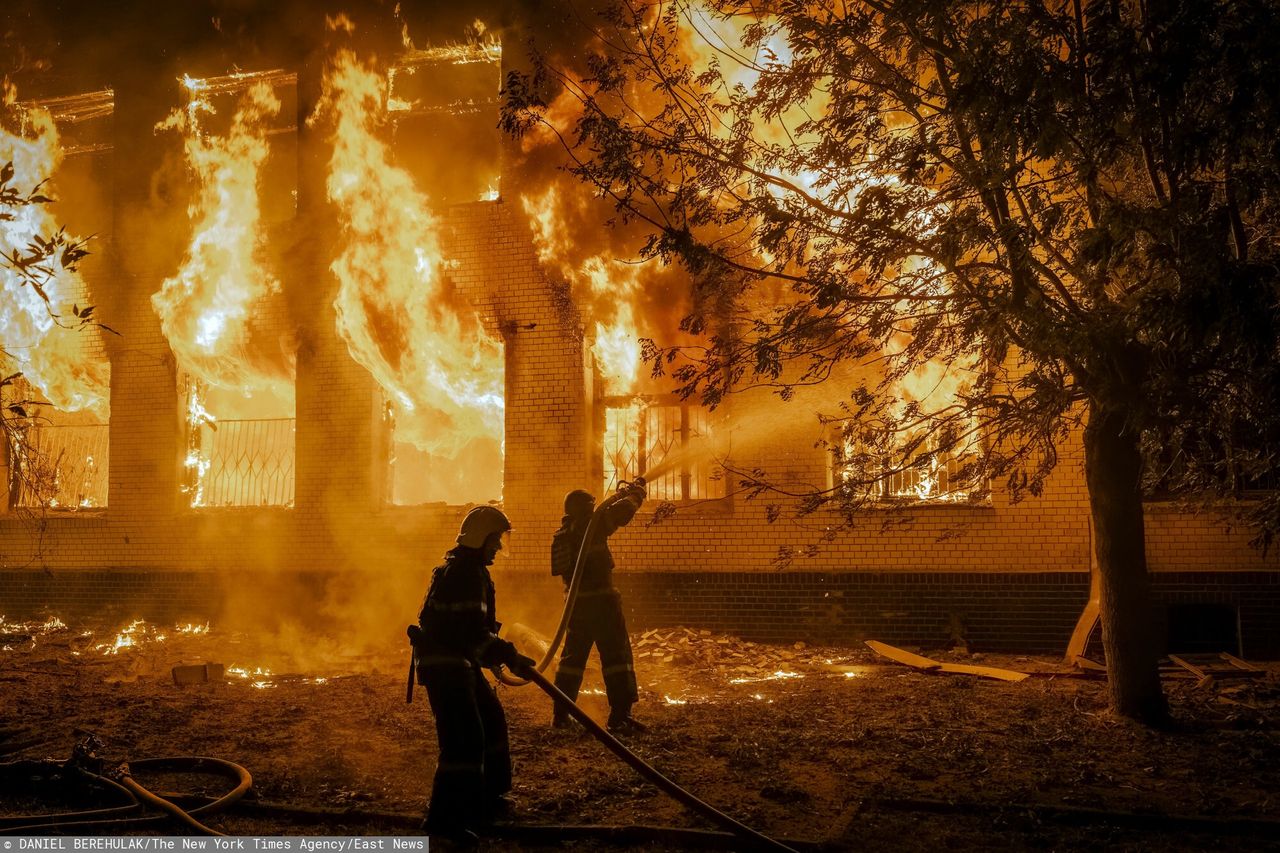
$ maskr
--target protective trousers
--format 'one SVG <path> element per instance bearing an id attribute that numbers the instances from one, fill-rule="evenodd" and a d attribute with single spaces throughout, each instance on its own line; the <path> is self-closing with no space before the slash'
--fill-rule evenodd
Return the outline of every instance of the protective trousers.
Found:
<path id="1" fill-rule="evenodd" d="M 495 800 L 511 788 L 512 772 L 505 713 L 492 687 L 473 664 L 462 658 L 446 662 L 419 664 L 419 679 L 426 689 L 435 720 L 439 746 L 439 755 L 425 827 L 428 832 L 444 834 L 483 825 Z"/>
<path id="2" fill-rule="evenodd" d="M 576 701 L 592 646 L 598 647 L 607 697 L 613 719 L 626 717 L 638 697 L 632 652 L 623 612 L 620 592 L 613 589 L 580 593 L 576 601 L 555 678 L 556 687 Z M 557 715 L 564 713 L 557 707 Z"/>

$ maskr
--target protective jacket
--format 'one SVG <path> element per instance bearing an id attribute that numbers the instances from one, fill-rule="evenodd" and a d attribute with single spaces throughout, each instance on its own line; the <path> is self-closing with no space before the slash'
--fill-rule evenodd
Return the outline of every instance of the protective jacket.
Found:
<path id="1" fill-rule="evenodd" d="M 432 579 L 419 615 L 419 634 L 414 644 L 420 682 L 425 684 L 423 668 L 434 664 L 462 660 L 484 667 L 513 663 L 517 655 L 514 645 L 497 637 L 499 626 L 495 613 L 495 588 L 481 550 L 458 545 L 447 553 L 444 564 L 434 569 Z"/>
<path id="2" fill-rule="evenodd" d="M 607 499 L 598 512 L 601 516 L 587 546 L 582 569 L 583 577 L 579 587 L 580 593 L 605 591 L 613 588 L 612 577 L 615 562 L 608 545 L 608 539 L 617 529 L 631 522 L 643 499 L 631 493 L 619 493 Z M 566 586 L 571 582 L 576 561 L 589 525 L 589 518 L 577 519 L 564 515 L 561 527 L 553 536 L 551 555 L 553 574 L 562 578 Z"/>
<path id="3" fill-rule="evenodd" d="M 613 586 L 614 559 L 608 547 L 608 536 L 631 521 L 643 500 L 643 492 L 628 490 L 608 498 L 595 513 L 599 517 L 587 545 L 578 593 L 555 678 L 556 687 L 576 701 L 592 646 L 598 647 L 611 720 L 627 718 L 638 695 L 633 659 L 620 593 Z M 562 577 L 567 587 L 572 580 L 574 564 L 585 537 L 588 523 L 585 519 L 578 522 L 566 516 L 552 541 L 552 573 Z M 558 705 L 555 714 L 559 720 L 565 713 Z"/>
<path id="4" fill-rule="evenodd" d="M 425 827 L 429 833 L 448 835 L 462 829 L 474 829 L 486 821 L 490 805 L 511 788 L 511 762 L 505 713 L 480 667 L 514 663 L 519 658 L 513 645 L 497 636 L 494 587 L 483 550 L 460 545 L 447 553 L 444 564 L 435 568 L 415 631 L 411 631 L 418 683 L 425 685 L 436 725 L 439 753 Z"/>

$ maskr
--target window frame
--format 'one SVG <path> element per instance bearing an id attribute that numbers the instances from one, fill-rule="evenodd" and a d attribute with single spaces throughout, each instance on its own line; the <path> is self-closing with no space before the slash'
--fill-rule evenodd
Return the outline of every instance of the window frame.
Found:
<path id="1" fill-rule="evenodd" d="M 680 415 L 680 426 L 672 432 L 678 434 L 680 447 L 687 447 L 694 428 L 690 414 L 692 409 L 700 407 L 696 401 L 683 400 L 674 394 L 638 394 L 602 395 L 597 399 L 597 438 L 595 445 L 593 478 L 602 490 L 602 494 L 607 494 L 617 488 L 617 471 L 613 472 L 615 482 L 606 482 L 607 469 L 605 439 L 608 429 L 608 414 L 610 410 L 631 408 L 638 403 L 643 403 L 642 412 L 647 414 L 652 408 L 678 408 Z M 658 498 L 651 493 L 654 485 L 650 483 L 650 499 L 679 506 L 702 506 L 731 508 L 732 502 L 724 469 L 718 465 L 712 466 L 719 472 L 719 476 L 707 475 L 707 485 L 718 484 L 718 494 L 692 498 L 696 476 L 688 462 L 679 466 L 677 479 L 681 496 L 674 498 Z M 648 417 L 640 417 L 636 438 L 638 455 L 643 454 Z M 635 475 L 644 476 L 649 467 L 647 453 Z"/>

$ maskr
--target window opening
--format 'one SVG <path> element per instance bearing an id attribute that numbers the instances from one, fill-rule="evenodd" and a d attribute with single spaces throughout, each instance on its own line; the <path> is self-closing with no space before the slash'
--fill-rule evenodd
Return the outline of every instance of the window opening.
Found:
<path id="1" fill-rule="evenodd" d="M 603 486 L 605 494 L 614 491 L 620 482 L 642 476 L 647 479 L 649 498 L 671 502 L 719 499 L 726 495 L 724 473 L 708 448 L 712 432 L 710 413 L 698 404 L 668 398 L 643 397 L 606 397 L 604 401 Z"/>
<path id="2" fill-rule="evenodd" d="M 400 507 L 436 503 L 455 505 L 495 502 L 502 499 L 505 442 L 499 437 L 486 432 L 461 441 L 456 449 L 440 450 L 432 449 L 436 444 L 429 435 L 418 436 L 415 420 L 416 412 L 409 411 L 387 399 L 383 405 L 383 420 L 389 436 L 388 468 L 386 502 Z"/>
<path id="3" fill-rule="evenodd" d="M 292 398 L 260 392 L 247 396 L 241 393 L 212 387 L 191 377 L 185 377 L 184 388 L 188 426 L 181 489 L 192 507 L 271 506 L 291 507 L 294 503 L 295 427 Z"/>
<path id="4" fill-rule="evenodd" d="M 4 407 L 16 406 L 25 416 L 8 418 L 7 447 L 9 506 L 72 510 L 106 507 L 107 501 L 108 450 L 109 446 L 108 424 L 92 411 L 66 412 L 52 407 L 27 383 L 20 379 L 5 387 Z"/>

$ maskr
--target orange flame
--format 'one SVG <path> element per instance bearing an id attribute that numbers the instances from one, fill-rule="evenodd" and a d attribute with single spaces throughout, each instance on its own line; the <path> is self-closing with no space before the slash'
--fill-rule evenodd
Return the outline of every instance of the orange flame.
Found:
<path id="1" fill-rule="evenodd" d="M 214 106 L 203 93 L 208 87 L 202 81 L 183 78 L 190 99 L 186 108 L 174 111 L 157 129 L 174 129 L 182 134 L 186 160 L 199 185 L 188 210 L 194 231 L 186 257 L 176 275 L 166 280 L 151 300 L 182 371 L 211 386 L 236 389 L 247 394 L 265 388 L 290 401 L 293 397 L 293 355 L 255 335 L 252 323 L 256 306 L 280 295 L 280 284 L 262 262 L 259 191 L 262 168 L 269 153 L 266 122 L 279 112 L 281 105 L 268 84 L 260 81 L 246 89 L 226 136 L 209 135 L 201 127 L 201 116 L 214 114 Z"/>
<path id="2" fill-rule="evenodd" d="M 438 221 L 408 173 L 392 163 L 391 153 L 376 132 L 384 113 L 385 78 L 343 49 L 327 71 L 320 110 L 332 116 L 334 147 L 327 187 L 344 227 L 340 251 L 331 268 L 340 282 L 335 304 L 338 330 L 353 357 L 369 371 L 397 408 L 397 438 L 438 457 L 455 458 L 466 446 L 481 442 L 499 448 L 503 437 L 503 364 L 501 344 L 486 332 L 474 310 L 451 286 L 440 246 Z"/>
<path id="3" fill-rule="evenodd" d="M 534 244 L 540 260 L 560 272 L 569 282 L 579 308 L 594 325 L 593 354 L 610 394 L 627 394 L 635 391 L 641 359 L 638 328 L 633 304 L 641 288 L 639 267 L 599 254 L 575 261 L 575 244 L 571 237 L 572 229 L 565 227 L 564 205 L 587 203 L 583 198 L 567 199 L 554 184 L 539 195 L 522 196 L 522 205 L 532 224 Z"/>
<path id="4" fill-rule="evenodd" d="M 0 265 L 0 342 L 12 365 L 7 372 L 21 372 L 26 380 L 57 409 L 69 412 L 90 410 L 104 420 L 108 415 L 109 365 L 103 356 L 88 353 L 97 335 L 59 325 L 53 314 L 68 315 L 74 302 L 84 303 L 89 291 L 78 273 L 65 269 L 56 256 L 48 262 L 50 276 L 41 284 L 48 297 L 47 303 L 7 265 Z M 12 162 L 15 171 L 10 187 L 25 194 L 53 176 L 62 158 L 56 127 L 48 111 L 33 107 L 22 112 L 23 130 L 14 134 L 0 127 L 0 166 Z M 60 229 L 47 204 L 32 204 L 4 209 L 8 218 L 0 219 L 0 253 L 23 253 L 35 237 L 50 237 Z M 2 99 L 7 112 L 17 94 L 8 86 Z"/>
<path id="5" fill-rule="evenodd" d="M 776 38 L 747 52 L 743 45 L 743 34 L 758 20 L 753 13 L 724 17 L 712 13 L 696 2 L 687 7 L 680 21 L 681 45 L 696 75 L 716 66 L 723 76 L 723 92 L 726 96 L 739 87 L 752 92 L 765 74 L 784 72 L 793 59 L 789 45 Z M 930 413 L 950 409 L 964 389 L 966 378 L 973 364 L 929 362 L 919 365 L 899 381 L 897 413 L 904 413 L 910 404 L 919 404 L 921 423 L 898 434 L 896 444 L 903 445 L 927 426 Z M 884 485 L 884 496 L 925 501 L 952 501 L 965 499 L 969 493 L 951 482 L 950 474 L 960 467 L 957 459 L 976 450 L 971 439 L 948 454 L 936 454 L 925 464 L 891 477 Z M 766 190 L 779 198 L 795 191 L 819 198 L 832 209 L 850 209 L 863 191 L 895 180 L 866 169 L 861 175 L 845 175 L 842 181 L 829 182 L 821 167 L 815 170 L 780 171 L 775 174 L 793 190 L 770 184 Z M 795 131 L 808 119 L 829 109 L 829 95 L 820 89 L 805 103 L 794 104 L 773 121 L 756 125 L 755 134 L 761 142 L 785 146 L 803 146 L 820 140 Z M 914 277 L 913 289 L 943 293 L 947 286 L 945 276 L 925 258 L 907 258 L 898 275 Z M 898 354 L 912 342 L 911 324 L 905 321 L 887 343 L 886 355 Z M 912 225 L 925 234 L 934 227 L 931 217 L 925 212 Z M 856 442 L 849 441 L 844 449 L 854 453 Z M 910 315 L 910 309 L 904 302 L 901 313 Z M 846 170 L 831 168 L 833 175 Z"/>
<path id="6" fill-rule="evenodd" d="M 146 635 L 148 628 L 144 620 L 139 619 L 122 629 L 118 634 L 113 643 L 107 644 L 100 644 L 94 647 L 96 651 L 100 651 L 105 655 L 118 655 L 122 649 L 136 647 Z"/>

